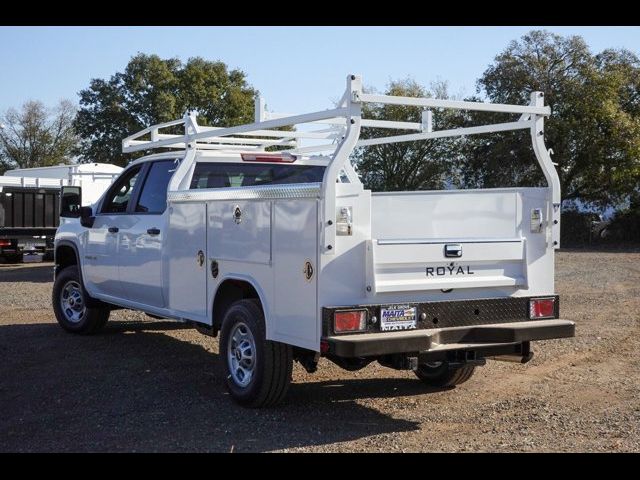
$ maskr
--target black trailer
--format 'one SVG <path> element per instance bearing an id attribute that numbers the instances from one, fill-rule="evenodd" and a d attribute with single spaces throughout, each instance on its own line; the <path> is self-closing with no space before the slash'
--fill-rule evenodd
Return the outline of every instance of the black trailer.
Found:
<path id="1" fill-rule="evenodd" d="M 41 188 L 14 186 L 6 186 L 1 189 L 0 194 L 0 257 L 4 257 L 9 260 L 20 260 L 24 254 L 41 253 L 46 257 L 52 255 L 54 236 L 59 223 L 60 188 Z"/>

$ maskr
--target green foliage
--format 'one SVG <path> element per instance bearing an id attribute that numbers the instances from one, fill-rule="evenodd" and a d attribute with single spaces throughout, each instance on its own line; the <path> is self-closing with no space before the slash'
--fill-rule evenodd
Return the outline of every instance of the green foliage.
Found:
<path id="1" fill-rule="evenodd" d="M 90 87 L 80 92 L 80 108 L 74 125 L 81 138 L 79 153 L 84 161 L 95 161 L 125 165 L 129 160 L 145 153 L 125 155 L 121 151 L 122 139 L 150 125 L 181 118 L 187 110 L 196 109 L 199 113 L 198 120 L 200 124 L 214 126 L 230 126 L 253 121 L 253 100 L 256 92 L 246 81 L 245 74 L 239 70 L 228 70 L 225 63 L 208 61 L 198 57 L 190 58 L 184 65 L 178 58 L 162 59 L 156 55 L 138 54 L 131 59 L 123 72 L 116 72 L 109 80 L 91 79 Z"/>
<path id="2" fill-rule="evenodd" d="M 443 188 L 453 165 L 451 161 L 451 154 L 455 140 L 430 141 L 421 141 L 369 146 L 357 149 L 352 158 L 365 187 L 377 191 L 421 190 Z M 374 119 L 413 122 L 421 123 L 421 108 L 397 105 L 384 105 L 366 104 L 363 108 L 363 118 Z M 440 98 L 448 98 L 446 82 L 435 83 L 429 90 L 410 79 L 391 81 L 384 93 L 387 95 L 414 97 L 430 97 L 434 94 Z M 361 132 L 361 138 L 376 138 L 404 133 L 415 133 L 415 131 L 403 131 L 383 129 L 363 128 Z M 449 121 L 448 115 L 441 115 L 434 119 L 434 128 L 445 128 Z"/>
<path id="3" fill-rule="evenodd" d="M 41 101 L 27 101 L 20 110 L 8 109 L 0 118 L 0 174 L 9 169 L 38 167 L 69 163 L 72 159 L 72 152 L 77 142 L 73 127 L 73 121 L 76 111 L 75 107 L 69 100 L 63 100 L 55 108 L 47 109 Z"/>
<path id="4" fill-rule="evenodd" d="M 487 69 L 478 81 L 478 95 L 467 99 L 474 102 L 487 98 L 494 103 L 529 104 L 532 91 L 544 91 L 545 104 L 550 105 L 553 114 L 545 122 L 545 140 L 547 147 L 552 149 L 561 182 L 563 200 L 579 200 L 588 206 L 603 207 L 620 204 L 640 186 L 640 60 L 632 51 L 608 49 L 594 56 L 580 36 L 563 37 L 543 31 L 532 31 L 517 41 L 512 41 Z M 370 147 L 357 152 L 355 159 L 367 187 L 377 190 L 423 189 L 450 186 L 461 188 L 485 188 L 515 186 L 543 186 L 547 184 L 533 153 L 528 129 L 520 131 L 474 135 L 455 140 L 435 140 Z M 514 121 L 519 117 L 487 112 L 450 112 L 435 110 L 433 130 Z M 364 117 L 420 122 L 420 109 L 412 107 L 375 105 L 364 110 Z M 385 94 L 430 97 L 432 92 L 410 80 L 391 82 Z M 363 138 L 388 135 L 390 131 L 364 129 Z M 446 89 L 440 84 L 438 97 L 447 98 Z"/>
<path id="5" fill-rule="evenodd" d="M 599 218 L 597 214 L 586 212 L 582 212 L 575 209 L 562 210 L 561 217 L 561 236 L 560 243 L 563 248 L 572 247 L 580 247 L 588 245 L 597 240 L 596 236 L 591 233 L 594 227 L 594 222 L 599 222 Z"/>
<path id="6" fill-rule="evenodd" d="M 563 37 L 543 31 L 533 31 L 512 43 L 495 60 L 478 81 L 478 90 L 485 93 L 492 103 L 528 104 L 530 92 L 538 90 L 545 93 L 545 103 L 551 106 L 552 115 L 545 123 L 545 143 L 553 152 L 553 160 L 558 164 L 563 200 L 578 199 L 588 204 L 603 206 L 615 204 L 623 200 L 640 184 L 640 62 L 636 55 L 626 50 L 607 50 L 593 56 L 581 36 Z M 462 153 L 466 161 L 461 164 L 462 186 L 473 187 L 544 184 L 544 180 L 532 153 L 527 131 L 470 137 Z M 498 114 L 467 115 L 467 123 L 499 121 Z"/>
<path id="7" fill-rule="evenodd" d="M 608 227 L 604 240 L 610 242 L 623 242 L 636 243 L 640 242 L 640 194 L 636 191 L 631 197 L 629 208 L 622 208 L 616 212 Z"/>

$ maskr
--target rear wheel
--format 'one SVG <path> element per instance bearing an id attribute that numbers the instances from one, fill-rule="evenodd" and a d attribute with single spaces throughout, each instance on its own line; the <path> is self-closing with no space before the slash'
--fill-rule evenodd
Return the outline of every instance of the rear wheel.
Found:
<path id="1" fill-rule="evenodd" d="M 233 398 L 242 405 L 256 408 L 276 405 L 284 399 L 290 385 L 293 363 L 291 346 L 278 342 L 266 340 L 264 314 L 258 301 L 251 299 L 244 299 L 233 303 L 226 313 L 223 319 L 220 338 L 220 350 L 227 387 Z"/>
<path id="2" fill-rule="evenodd" d="M 465 382 L 470 379 L 474 372 L 476 366 L 470 365 L 466 365 L 455 368 L 451 368 L 448 362 L 427 362 L 429 363 L 420 364 L 414 372 L 419 379 L 424 383 L 430 386 L 441 387 L 448 387 L 457 385 Z"/>
<path id="3" fill-rule="evenodd" d="M 103 327 L 108 320 L 110 312 L 108 308 L 100 306 L 96 307 L 87 306 L 87 296 L 82 285 L 76 265 L 70 265 L 62 270 L 56 277 L 52 294 L 52 302 L 55 315 L 58 322 L 65 330 L 73 333 L 86 334 L 95 333 Z"/>

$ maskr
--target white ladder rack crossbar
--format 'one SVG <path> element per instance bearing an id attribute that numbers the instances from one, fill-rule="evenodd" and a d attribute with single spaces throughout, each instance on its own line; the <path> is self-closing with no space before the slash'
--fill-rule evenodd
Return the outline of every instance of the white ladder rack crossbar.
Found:
<path id="1" fill-rule="evenodd" d="M 287 146 L 296 146 L 298 138 L 334 140 L 342 134 L 336 129 L 326 129 L 309 132 L 305 132 L 281 130 L 272 130 L 276 128 L 294 126 L 318 120 L 329 119 L 345 114 L 346 108 L 335 109 L 288 117 L 269 120 L 231 127 L 206 127 L 198 125 L 195 115 L 188 114 L 181 119 L 150 126 L 124 139 L 122 150 L 126 153 L 163 147 L 168 148 L 184 148 L 193 142 L 198 148 L 223 148 L 240 145 L 248 147 Z M 184 124 L 185 134 L 181 135 L 160 133 L 159 130 Z M 144 135 L 150 135 L 150 140 L 141 140 Z"/>

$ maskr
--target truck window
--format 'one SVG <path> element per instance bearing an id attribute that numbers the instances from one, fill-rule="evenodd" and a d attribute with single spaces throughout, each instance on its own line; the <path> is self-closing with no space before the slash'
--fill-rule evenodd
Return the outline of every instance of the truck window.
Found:
<path id="1" fill-rule="evenodd" d="M 309 183 L 322 182 L 325 167 L 312 165 L 254 164 L 201 162 L 196 164 L 190 187 L 192 189 L 233 187 L 278 184 Z"/>
<path id="2" fill-rule="evenodd" d="M 136 166 L 131 169 L 109 190 L 103 207 L 101 213 L 122 213 L 126 212 L 133 190 L 141 168 L 141 166 Z"/>
<path id="3" fill-rule="evenodd" d="M 177 167 L 177 165 L 174 160 L 161 161 L 153 162 L 145 179 L 140 196 L 135 208 L 135 212 L 139 212 L 160 214 L 163 213 L 166 207 L 166 195 L 168 184 Z"/>

